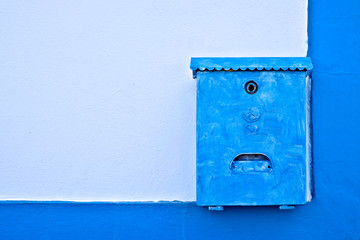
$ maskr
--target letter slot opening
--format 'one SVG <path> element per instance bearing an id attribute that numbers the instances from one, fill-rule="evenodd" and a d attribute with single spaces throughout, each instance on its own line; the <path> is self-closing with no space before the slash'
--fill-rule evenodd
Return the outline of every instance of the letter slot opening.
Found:
<path id="1" fill-rule="evenodd" d="M 238 173 L 247 172 L 268 172 L 272 170 L 272 165 L 270 160 L 266 155 L 258 153 L 251 153 L 247 154 L 241 154 L 235 157 L 231 163 L 231 164 L 230 168 L 232 172 L 240 172 Z"/>

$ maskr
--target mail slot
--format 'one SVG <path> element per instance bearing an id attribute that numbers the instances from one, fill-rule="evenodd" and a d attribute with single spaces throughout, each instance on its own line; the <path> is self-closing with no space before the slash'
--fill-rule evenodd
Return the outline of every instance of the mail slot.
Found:
<path id="1" fill-rule="evenodd" d="M 302 204 L 311 201 L 311 161 L 310 104 L 311 80 L 309 75 L 312 65 L 310 58 L 191 58 L 191 67 L 193 75 L 197 82 L 197 122 L 196 126 L 197 138 L 196 178 L 197 189 L 196 200 L 198 205 L 211 207 L 234 206 L 254 206 L 269 205 L 290 206 Z"/>

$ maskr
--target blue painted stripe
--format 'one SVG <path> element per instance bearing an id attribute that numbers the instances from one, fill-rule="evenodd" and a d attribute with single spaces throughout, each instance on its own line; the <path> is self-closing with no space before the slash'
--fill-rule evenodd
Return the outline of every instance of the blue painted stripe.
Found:
<path id="1" fill-rule="evenodd" d="M 314 239 L 323 239 L 329 230 L 327 224 L 313 224 L 325 221 L 322 210 L 312 203 L 303 206 L 299 206 L 293 211 L 281 211 L 277 206 L 265 207 L 225 207 L 223 211 L 209 211 L 207 207 L 199 207 L 193 202 L 131 203 L 108 203 L 104 202 L 86 203 L 62 202 L 28 202 L 24 201 L 16 202 L 9 201 L 0 203 L 0 239 L 8 240 L 15 239 L 99 239 L 103 240 L 110 239 L 309 239 L 309 235 Z M 343 229 L 338 227 L 331 229 L 332 239 L 341 239 Z"/>

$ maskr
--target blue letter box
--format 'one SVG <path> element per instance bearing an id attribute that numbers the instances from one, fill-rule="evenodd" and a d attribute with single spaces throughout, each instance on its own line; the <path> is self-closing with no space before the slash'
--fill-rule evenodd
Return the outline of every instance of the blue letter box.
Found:
<path id="1" fill-rule="evenodd" d="M 312 67 L 310 58 L 191 58 L 191 68 L 197 81 L 197 157 L 196 161 L 197 191 L 197 204 L 201 206 L 241 206 L 278 205 L 282 206 L 304 204 L 311 200 L 311 148 L 310 125 L 310 101 L 311 81 L 308 74 Z"/>

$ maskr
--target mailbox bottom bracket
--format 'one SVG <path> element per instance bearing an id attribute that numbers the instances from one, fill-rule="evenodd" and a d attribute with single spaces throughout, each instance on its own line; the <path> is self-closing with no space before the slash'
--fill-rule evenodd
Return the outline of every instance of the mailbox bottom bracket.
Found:
<path id="1" fill-rule="evenodd" d="M 211 211 L 223 211 L 223 206 L 208 206 L 208 210 Z M 291 210 L 295 209 L 295 206 L 291 205 L 280 205 L 279 208 L 281 210 Z"/>

